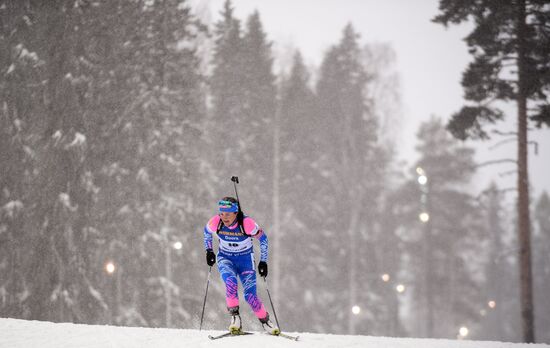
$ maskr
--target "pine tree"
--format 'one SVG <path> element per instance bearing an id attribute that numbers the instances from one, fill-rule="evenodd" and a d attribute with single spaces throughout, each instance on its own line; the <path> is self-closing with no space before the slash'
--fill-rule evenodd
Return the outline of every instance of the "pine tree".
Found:
<path id="1" fill-rule="evenodd" d="M 243 193 L 243 203 L 250 207 L 268 207 L 271 203 L 267 197 L 271 197 L 272 177 L 273 164 L 271 154 L 273 150 L 273 119 L 275 115 L 275 102 L 276 98 L 275 79 L 272 70 L 271 44 L 268 42 L 257 11 L 247 19 L 245 31 L 241 30 L 240 21 L 234 18 L 230 0 L 226 1 L 221 21 L 216 22 L 214 55 L 212 64 L 213 70 L 210 82 L 211 87 L 214 136 L 212 159 L 215 173 L 224 173 L 220 180 L 219 189 L 227 188 L 226 179 L 232 175 L 239 175 L 247 185 L 247 191 Z M 252 212 L 264 225 L 269 223 L 270 212 L 264 208 Z"/>
<path id="2" fill-rule="evenodd" d="M 2 181 L 2 191 L 8 197 L 0 197 L 0 203 L 10 206 L 9 229 L 6 246 L 13 250 L 9 255 L 9 262 L 19 264 L 4 285 L 11 292 L 6 307 L 13 317 L 62 321 L 165 325 L 169 317 L 164 312 L 170 290 L 175 300 L 181 283 L 165 275 L 163 266 L 169 260 L 148 255 L 169 255 L 162 253 L 173 239 L 182 237 L 177 229 L 187 230 L 196 223 L 194 205 L 189 203 L 191 197 L 200 196 L 198 186 L 189 179 L 196 176 L 198 139 L 201 110 L 200 78 L 193 46 L 194 34 L 202 28 L 189 14 L 189 10 L 180 0 L 142 4 L 120 1 L 98 1 L 94 3 L 63 1 L 33 4 L 5 1 L 0 4 L 3 39 L 11 32 L 13 40 L 2 40 L 2 68 L 6 63 L 11 75 L 6 84 L 0 82 L 3 109 L 1 115 L 13 140 L 1 158 L 9 161 L 10 181 Z M 192 321 L 191 314 L 174 300 L 174 318 Z M 110 278 L 102 268 L 106 261 L 115 261 L 118 270 Z M 188 263 L 199 255 L 190 253 Z M 3 214 L 0 226 L 6 226 Z"/>
<path id="3" fill-rule="evenodd" d="M 363 325 L 363 332 L 373 335 L 394 336 L 403 336 L 407 333 L 401 321 L 400 310 L 401 298 L 404 294 L 396 291 L 396 287 L 402 283 L 401 265 L 404 261 L 403 244 L 399 231 L 402 226 L 407 224 L 409 220 L 403 224 L 403 217 L 392 209 L 402 197 L 394 195 L 394 188 L 402 181 L 401 170 L 393 163 L 395 155 L 394 142 L 398 137 L 397 125 L 401 116 L 397 75 L 394 69 L 395 55 L 391 47 L 386 44 L 368 44 L 362 47 L 362 60 L 368 80 L 364 98 L 370 114 L 377 122 L 378 149 L 370 167 L 376 166 L 377 170 L 371 172 L 373 182 L 378 187 L 379 197 L 371 207 L 371 230 L 368 236 L 365 254 L 369 255 L 362 266 L 366 271 L 359 276 L 360 283 L 369 284 L 364 303 L 367 307 L 365 316 L 369 318 L 367 325 Z"/>
<path id="4" fill-rule="evenodd" d="M 478 256 L 483 244 L 483 237 L 478 214 L 470 196 L 463 192 L 463 185 L 467 184 L 473 172 L 473 150 L 462 146 L 447 133 L 440 119 L 434 118 L 422 124 L 417 135 L 419 141 L 417 149 L 421 156 L 416 166 L 414 179 L 406 184 L 401 195 L 408 204 L 412 204 L 417 209 L 405 208 L 410 214 L 416 209 L 416 214 L 411 214 L 417 222 L 417 228 L 408 232 L 407 250 L 412 284 L 413 307 L 417 313 L 422 313 L 422 320 L 417 319 L 420 326 L 415 329 L 423 332 L 426 337 L 455 337 L 460 324 L 466 322 L 476 325 L 481 282 L 477 276 L 482 270 L 482 263 Z"/>
<path id="5" fill-rule="evenodd" d="M 518 328 L 520 322 L 513 314 L 520 309 L 513 299 L 517 297 L 519 290 L 517 283 L 517 271 L 513 264 L 515 259 L 513 251 L 514 249 L 512 241 L 513 231 L 509 227 L 512 223 L 507 211 L 503 204 L 504 200 L 504 193 L 492 182 L 489 187 L 480 194 L 480 210 L 485 221 L 484 228 L 488 240 L 485 249 L 490 251 L 486 254 L 485 279 L 485 292 L 483 301 L 480 305 L 480 313 L 482 317 L 482 328 L 476 338 L 488 340 L 509 341 L 518 341 L 522 334 Z"/>
<path id="6" fill-rule="evenodd" d="M 280 169 L 280 211 L 278 236 L 273 236 L 281 241 L 278 247 L 281 254 L 292 255 L 292 258 L 285 257 L 278 260 L 272 258 L 275 272 L 279 271 L 284 287 L 279 288 L 284 291 L 286 301 L 280 302 L 279 317 L 284 318 L 287 327 L 300 331 L 312 329 L 322 331 L 322 324 L 314 320 L 305 320 L 300 316 L 295 315 L 295 306 L 301 306 L 308 317 L 315 318 L 322 315 L 323 310 L 313 298 L 320 291 L 316 274 L 316 261 L 312 260 L 312 256 L 318 253 L 318 246 L 312 246 L 312 250 L 306 250 L 307 246 L 313 244 L 309 240 L 312 227 L 317 225 L 314 214 L 310 214 L 311 199 L 316 193 L 316 179 L 318 175 L 311 162 L 317 155 L 316 149 L 313 145 L 317 136 L 311 132 L 317 115 L 316 110 L 315 96 L 309 85 L 311 76 L 304 64 L 300 53 L 296 51 L 290 75 L 282 81 L 280 105 L 280 115 L 275 127 L 279 127 Z"/>
<path id="7" fill-rule="evenodd" d="M 57 1 L 42 5 L 5 1 L 0 6 L 2 16 L 7 16 L 3 30 L 13 33 L 5 36 L 6 51 L 13 60 L 9 69 L 13 77 L 4 90 L 8 97 L 3 104 L 6 117 L 11 119 L 19 130 L 20 141 L 13 144 L 21 144 L 26 156 L 13 157 L 15 168 L 26 168 L 22 176 L 14 175 L 11 179 L 19 190 L 8 189 L 26 208 L 22 217 L 26 225 L 18 225 L 26 232 L 10 239 L 13 248 L 12 261 L 18 262 L 20 276 L 13 278 L 10 307 L 14 316 L 39 319 L 80 321 L 96 317 L 101 308 L 92 287 L 84 265 L 86 261 L 86 248 L 94 245 L 86 233 L 89 223 L 86 209 L 91 202 L 91 194 L 86 188 L 86 169 L 83 165 L 87 144 L 84 128 L 82 103 L 78 93 L 81 80 L 75 68 L 77 64 L 75 44 L 83 35 L 77 31 L 84 15 L 82 10 L 69 1 Z M 31 254 L 25 253 L 25 259 L 17 261 L 24 248 L 37 251 Z M 17 80 L 21 83 L 18 90 L 11 90 Z M 18 149 L 12 147 L 7 150 L 18 154 Z M 21 297 L 22 291 L 28 295 Z"/>
<path id="8" fill-rule="evenodd" d="M 272 209 L 255 208 L 272 206 L 273 178 L 274 124 L 277 93 L 273 71 L 273 59 L 271 49 L 271 44 L 268 40 L 257 11 L 248 17 L 243 38 L 242 63 L 245 68 L 243 85 L 244 89 L 243 109 L 244 123 L 236 134 L 243 135 L 238 137 L 245 144 L 246 149 L 238 163 L 239 169 L 243 174 L 243 178 L 250 182 L 247 191 L 247 205 L 252 208 L 251 212 L 267 230 L 272 224 Z"/>
<path id="9" fill-rule="evenodd" d="M 201 76 L 193 42 L 201 28 L 191 15 L 189 8 L 179 1 L 167 1 L 150 3 L 140 9 L 135 20 L 141 24 L 132 48 L 140 54 L 131 62 L 135 72 L 130 75 L 131 80 L 126 81 L 132 99 L 126 110 L 124 142 L 127 147 L 124 155 L 118 163 L 130 174 L 123 180 L 129 189 L 130 204 L 121 207 L 126 213 L 123 220 L 116 223 L 123 228 L 118 239 L 113 240 L 111 253 L 120 254 L 124 274 L 122 302 L 117 304 L 116 322 L 136 324 L 133 312 L 152 326 L 172 326 L 175 322 L 192 321 L 192 314 L 182 304 L 179 294 L 190 287 L 199 276 L 195 273 L 191 274 L 188 268 L 175 262 L 176 253 L 172 248 L 173 242 L 187 240 L 180 230 L 187 231 L 193 228 L 198 221 L 191 217 L 196 211 L 191 197 L 199 197 L 202 189 L 194 180 L 198 176 L 198 156 L 201 115 Z M 195 248 L 193 244 L 183 243 L 184 252 Z M 121 249 L 128 245 L 134 245 L 130 252 Z"/>
<path id="10" fill-rule="evenodd" d="M 329 278 L 329 282 L 336 285 L 330 291 L 339 297 L 328 299 L 329 303 L 337 302 L 342 296 L 348 301 L 347 305 L 330 306 L 330 315 L 338 319 L 330 330 L 341 332 L 346 328 L 347 332 L 354 333 L 356 324 L 351 308 L 360 301 L 358 287 L 361 278 L 356 270 L 360 268 L 357 264 L 350 265 L 350 260 L 364 259 L 359 258 L 359 253 L 365 245 L 368 235 L 374 233 L 374 216 L 379 196 L 379 186 L 377 180 L 379 167 L 375 165 L 379 151 L 377 144 L 377 121 L 366 105 L 365 96 L 367 85 L 367 77 L 361 61 L 361 54 L 358 44 L 358 36 L 350 23 L 345 27 L 341 41 L 327 52 L 322 64 L 317 89 L 319 113 L 314 130 L 318 137 L 314 144 L 318 149 L 320 155 L 316 160 L 321 175 L 317 184 L 319 188 L 316 202 L 323 207 L 322 211 L 338 212 L 337 215 L 325 216 L 323 226 L 319 232 L 322 238 L 328 237 L 338 230 L 347 237 L 328 247 L 327 251 L 335 256 L 326 267 L 330 269 L 350 269 L 346 280 Z M 345 288 L 337 288 L 336 284 L 346 284 Z M 338 277 L 338 272 L 329 272 Z"/>
<path id="11" fill-rule="evenodd" d="M 433 21 L 446 25 L 457 24 L 473 18 L 476 27 L 466 39 L 474 60 L 464 73 L 462 82 L 466 99 L 473 104 L 465 106 L 453 116 L 448 127 L 454 135 L 462 139 L 469 137 L 485 139 L 488 135 L 482 126 L 494 123 L 503 118 L 503 113 L 491 104 L 494 100 L 509 101 L 516 101 L 518 125 L 518 227 L 521 261 L 521 295 L 524 338 L 525 342 L 534 342 L 532 279 L 530 241 L 528 158 L 528 143 L 527 132 L 529 119 L 539 126 L 543 124 L 550 125 L 550 106 L 548 102 L 550 59 L 550 30 L 548 25 L 550 10 L 546 1 L 530 0 L 518 0 L 505 5 L 497 1 L 466 2 L 453 0 L 440 0 L 440 13 Z"/>
<path id="12" fill-rule="evenodd" d="M 40 83 L 42 61 L 35 51 L 29 39 L 33 34 L 34 28 L 24 5 L 18 2 L 0 1 L 0 65 L 0 70 L 3 77 L 0 80 L 0 227 L 0 260 L 2 277 L 0 281 L 0 285 L 6 292 L 5 300 L 0 305 L 0 310 L 8 317 L 23 317 L 26 311 L 24 304 L 26 297 L 26 264 L 27 254 L 23 246 L 27 245 L 31 233 L 27 231 L 32 225 L 29 220 L 34 200 L 28 189 L 36 176 L 34 169 L 36 165 L 34 161 L 35 155 L 33 131 L 36 127 L 36 113 L 40 108 L 40 103 L 30 102 L 40 100 L 42 89 Z"/>
<path id="13" fill-rule="evenodd" d="M 242 55 L 243 47 L 242 31 L 240 21 L 233 16 L 233 9 L 229 0 L 224 3 L 224 9 L 222 13 L 222 19 L 215 24 L 214 35 L 215 39 L 212 74 L 210 81 L 212 104 L 212 122 L 210 126 L 213 130 L 213 140 L 211 146 L 213 150 L 211 156 L 215 173 L 237 173 L 238 162 L 231 158 L 235 153 L 239 154 L 243 151 L 242 146 L 235 146 L 234 138 L 226 135 L 232 131 L 243 129 L 245 124 L 244 111 L 244 67 Z M 224 126 L 229 127 L 229 132 Z"/>

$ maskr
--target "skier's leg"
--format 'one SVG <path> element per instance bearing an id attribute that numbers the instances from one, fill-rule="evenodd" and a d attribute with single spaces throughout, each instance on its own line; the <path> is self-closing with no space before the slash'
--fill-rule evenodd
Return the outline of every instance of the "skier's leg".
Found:
<path id="1" fill-rule="evenodd" d="M 218 254 L 218 269 L 222 279 L 224 281 L 226 288 L 226 301 L 227 307 L 230 311 L 236 307 L 238 311 L 239 303 L 238 294 L 237 271 L 235 266 L 232 261 Z"/>
<path id="2" fill-rule="evenodd" d="M 259 320 L 267 317 L 267 313 L 263 304 L 259 297 L 257 296 L 256 277 L 253 254 L 249 256 L 243 256 L 238 265 L 238 274 L 240 279 L 243 286 L 243 290 L 245 299 L 250 306 Z"/>
<path id="3" fill-rule="evenodd" d="M 226 287 L 226 302 L 228 311 L 231 317 L 231 321 L 228 328 L 229 332 L 236 334 L 242 331 L 242 325 L 239 310 L 239 306 L 237 280 L 237 270 L 235 264 L 229 259 L 218 254 L 218 269 Z"/>
<path id="4" fill-rule="evenodd" d="M 237 262 L 237 268 L 239 277 L 243 286 L 245 299 L 250 306 L 261 323 L 263 328 L 269 333 L 273 335 L 277 335 L 280 333 L 280 329 L 270 320 L 269 315 L 257 294 L 255 264 L 253 254 L 249 257 L 245 257 Z"/>

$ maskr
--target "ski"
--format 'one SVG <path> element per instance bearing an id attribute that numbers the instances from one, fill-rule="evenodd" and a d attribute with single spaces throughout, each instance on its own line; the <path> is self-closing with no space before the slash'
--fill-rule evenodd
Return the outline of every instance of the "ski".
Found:
<path id="1" fill-rule="evenodd" d="M 209 339 L 213 340 L 220 339 L 226 337 L 238 336 L 247 335 L 251 335 L 254 333 L 250 332 L 243 331 L 236 333 L 227 332 L 216 336 L 208 335 Z"/>
<path id="2" fill-rule="evenodd" d="M 225 337 L 229 337 L 247 335 L 251 335 L 255 333 L 250 332 L 242 331 L 238 333 L 234 333 L 228 332 L 215 336 L 209 335 L 209 339 L 213 340 L 220 339 Z M 299 341 L 299 336 L 294 336 L 283 333 L 275 334 L 267 333 L 267 332 L 264 334 L 272 336 L 276 336 L 288 339 L 295 341 Z"/>
<path id="3" fill-rule="evenodd" d="M 299 340 L 299 336 L 294 336 L 283 333 L 276 334 L 266 333 L 268 335 L 272 336 L 276 336 L 292 340 L 297 341 Z"/>

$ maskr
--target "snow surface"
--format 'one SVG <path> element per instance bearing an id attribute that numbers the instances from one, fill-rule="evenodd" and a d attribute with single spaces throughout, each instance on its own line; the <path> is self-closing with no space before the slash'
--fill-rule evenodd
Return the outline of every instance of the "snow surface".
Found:
<path id="1" fill-rule="evenodd" d="M 282 338 L 268 336 L 264 334 L 224 338 L 213 342 L 208 338 L 208 334 L 219 334 L 223 331 L 174 329 L 161 329 L 122 327 L 29 321 L 14 319 L 0 319 L 0 348 L 30 348 L 34 347 L 51 348 L 77 347 L 82 348 L 159 348 L 210 347 L 241 348 L 268 348 L 275 347 L 292 348 L 296 347 L 305 348 L 361 348 L 369 347 L 378 348 L 474 348 L 550 348 L 547 344 L 524 344 L 480 341 L 395 338 L 317 334 L 300 334 L 300 341 L 296 342 Z"/>

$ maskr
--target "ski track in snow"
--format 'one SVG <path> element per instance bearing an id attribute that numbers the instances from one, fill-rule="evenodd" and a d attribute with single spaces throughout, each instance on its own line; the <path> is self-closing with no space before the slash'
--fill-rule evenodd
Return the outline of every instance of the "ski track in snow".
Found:
<path id="1" fill-rule="evenodd" d="M 427 348 L 550 348 L 547 344 L 522 344 L 480 341 L 400 338 L 321 334 L 300 334 L 300 341 L 296 342 L 278 337 L 273 337 L 259 333 L 252 335 L 223 338 L 219 340 L 213 341 L 208 338 L 209 334 L 216 335 L 224 332 L 211 330 L 163 329 L 123 327 L 30 321 L 14 319 L 0 319 L 0 348 L 106 348 L 169 348 L 200 347 L 251 348 L 274 348 L 278 347 L 321 348 Z M 294 335 L 298 333 L 288 333 Z"/>

